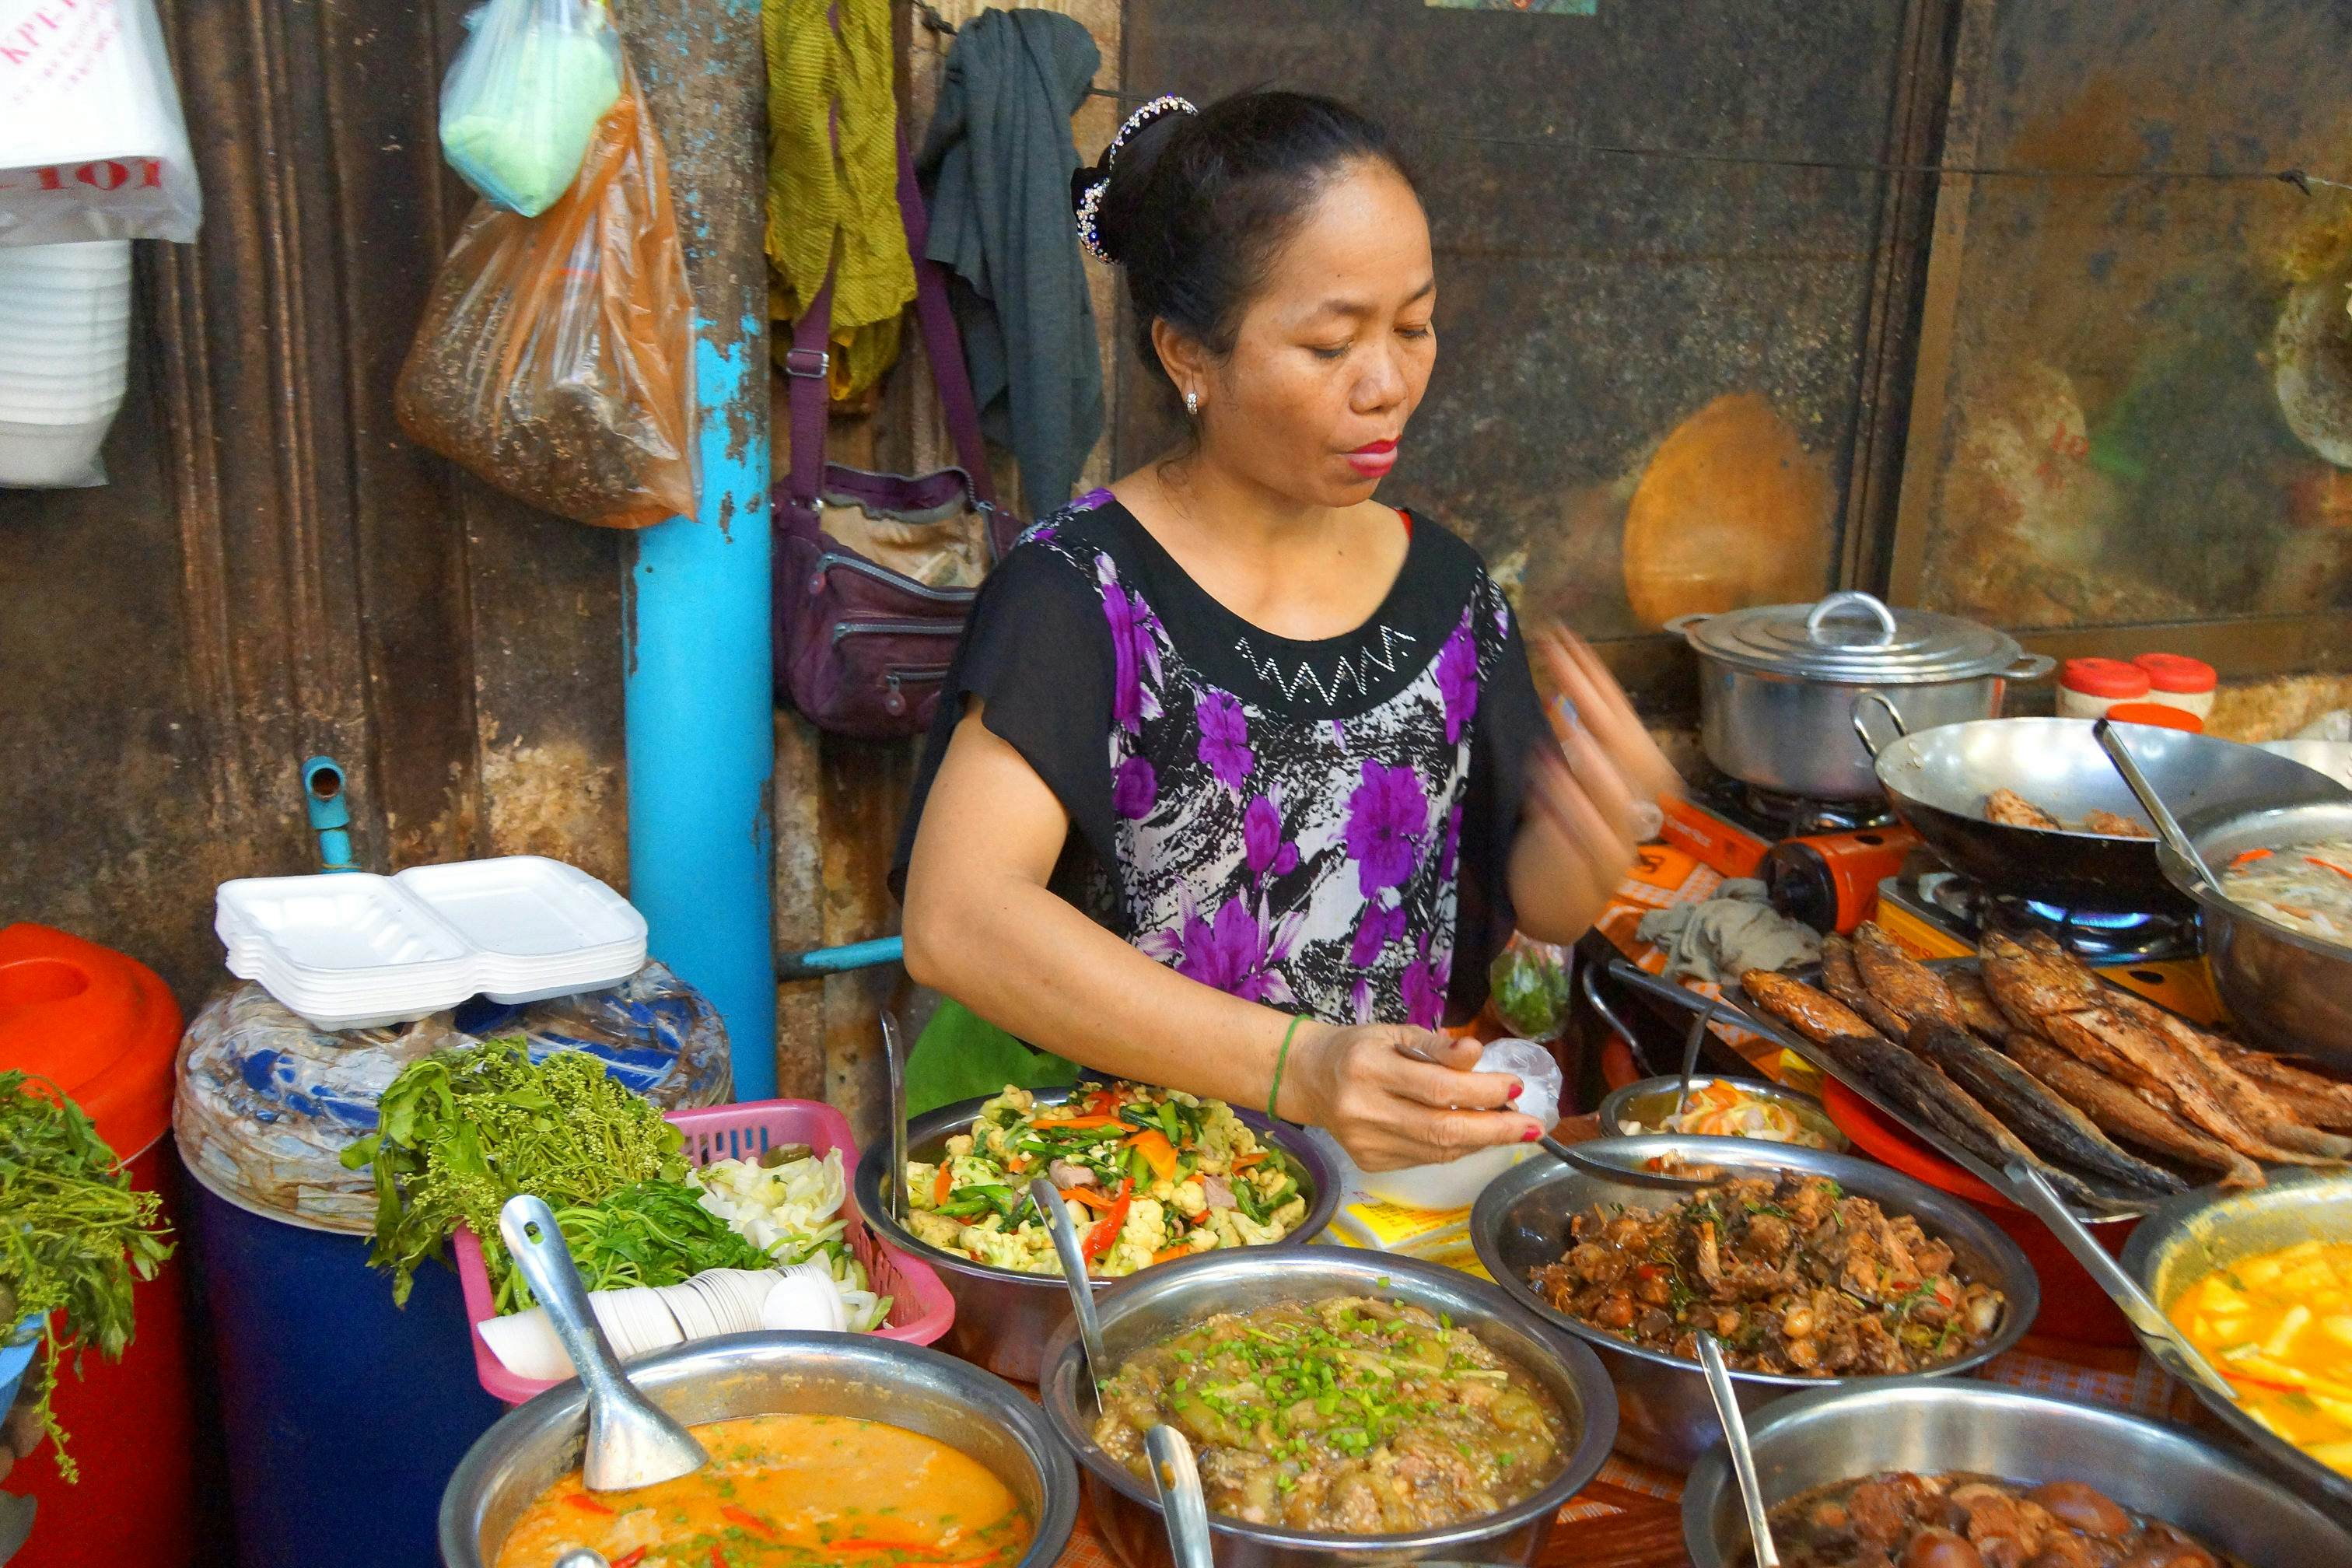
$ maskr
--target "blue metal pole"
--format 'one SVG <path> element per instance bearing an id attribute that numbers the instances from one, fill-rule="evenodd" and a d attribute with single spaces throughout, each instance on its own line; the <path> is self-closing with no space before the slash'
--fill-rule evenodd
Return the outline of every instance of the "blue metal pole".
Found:
<path id="1" fill-rule="evenodd" d="M 728 1026 L 738 1099 L 772 1099 L 776 1086 L 770 790 L 773 773 L 765 184 L 764 65 L 758 0 L 676 0 L 615 8 L 664 145 L 696 308 L 700 475 L 698 514 L 672 519 L 635 534 L 624 581 L 625 741 L 632 900 L 648 919 L 651 952 L 709 996 Z"/>

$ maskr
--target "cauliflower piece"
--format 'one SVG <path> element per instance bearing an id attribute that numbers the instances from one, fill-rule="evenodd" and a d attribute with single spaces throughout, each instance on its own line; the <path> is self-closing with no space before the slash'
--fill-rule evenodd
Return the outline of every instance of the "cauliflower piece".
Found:
<path id="1" fill-rule="evenodd" d="M 1025 1226 L 1024 1232 L 1011 1233 L 977 1226 L 965 1233 L 965 1251 L 978 1261 L 996 1267 L 1034 1273 L 1058 1273 L 1058 1260 L 1048 1246 L 1041 1252 Z"/>
<path id="2" fill-rule="evenodd" d="M 909 1213 L 908 1219 L 908 1229 L 920 1241 L 944 1250 L 954 1250 L 959 1245 L 962 1227 L 955 1220 L 918 1207 Z"/>
<path id="3" fill-rule="evenodd" d="M 934 1200 L 938 1165 L 910 1159 L 907 1166 L 907 1178 L 911 1208 L 918 1213 L 932 1211 L 939 1206 Z"/>
<path id="4" fill-rule="evenodd" d="M 1177 1213 L 1188 1218 L 1206 1212 L 1208 1205 L 1203 1184 L 1196 1179 L 1176 1186 L 1170 1201 Z"/>
<path id="5" fill-rule="evenodd" d="M 972 1151 L 974 1144 L 972 1137 L 968 1133 L 961 1133 L 950 1136 L 946 1142 L 945 1152 L 948 1158 L 954 1159 L 969 1155 Z"/>
<path id="6" fill-rule="evenodd" d="M 1308 1209 L 1303 1195 L 1296 1195 L 1285 1203 L 1269 1215 L 1270 1226 L 1285 1236 L 1303 1222 Z"/>

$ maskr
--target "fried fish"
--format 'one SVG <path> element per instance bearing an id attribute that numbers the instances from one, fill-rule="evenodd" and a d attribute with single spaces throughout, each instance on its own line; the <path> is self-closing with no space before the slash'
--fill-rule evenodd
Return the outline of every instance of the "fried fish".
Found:
<path id="1" fill-rule="evenodd" d="M 2028 1145 L 2040 1153 L 2084 1173 L 2104 1177 L 2137 1193 L 2168 1195 L 2187 1190 L 2178 1175 L 2134 1156 L 2110 1141 L 2095 1121 L 2019 1064 L 1961 1029 L 1925 1016 L 1916 1024 L 1905 1042 L 1911 1050 L 1932 1062 L 1991 1110 Z"/>
<path id="2" fill-rule="evenodd" d="M 1990 793 L 1986 802 L 1985 817 L 1987 821 L 1997 825 L 2048 831 L 2063 831 L 2062 824 L 2054 817 L 2011 790 L 2000 788 Z"/>
<path id="3" fill-rule="evenodd" d="M 2089 1117 L 2114 1138 L 2193 1166 L 2219 1171 L 2223 1187 L 2262 1187 L 2266 1179 L 2260 1165 L 2223 1143 L 2192 1129 L 2176 1116 L 2154 1105 L 2126 1085 L 2070 1056 L 2030 1031 L 2012 1029 L 2004 1040 L 2004 1049 L 2012 1059 Z"/>

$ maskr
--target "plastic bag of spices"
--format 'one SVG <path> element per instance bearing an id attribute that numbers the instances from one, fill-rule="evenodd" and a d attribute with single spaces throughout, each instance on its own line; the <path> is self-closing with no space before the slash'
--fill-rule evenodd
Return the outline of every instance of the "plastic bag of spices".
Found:
<path id="1" fill-rule="evenodd" d="M 527 218 L 483 202 L 469 217 L 443 265 L 394 393 L 397 416 L 411 437 L 515 497 L 558 514 L 599 526 L 636 529 L 694 510 L 697 481 L 692 306 L 662 151 L 633 74 L 623 62 L 623 92 L 598 125 L 572 187 L 541 216 Z"/>

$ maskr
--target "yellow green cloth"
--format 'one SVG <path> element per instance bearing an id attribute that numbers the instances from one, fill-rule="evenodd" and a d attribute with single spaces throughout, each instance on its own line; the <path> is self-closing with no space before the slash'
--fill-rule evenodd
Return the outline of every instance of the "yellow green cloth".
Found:
<path id="1" fill-rule="evenodd" d="M 781 321 L 796 319 L 823 285 L 829 268 L 837 268 L 831 314 L 834 398 L 856 397 L 875 384 L 898 357 L 901 313 L 915 294 L 915 279 L 896 197 L 897 163 L 889 0 L 762 0 L 762 26 L 769 77 L 769 151 L 767 251 L 772 263 L 772 314 Z M 789 334 L 777 333 L 772 345 L 779 359 L 790 347 Z M 837 103 L 838 151 L 829 125 Z"/>

